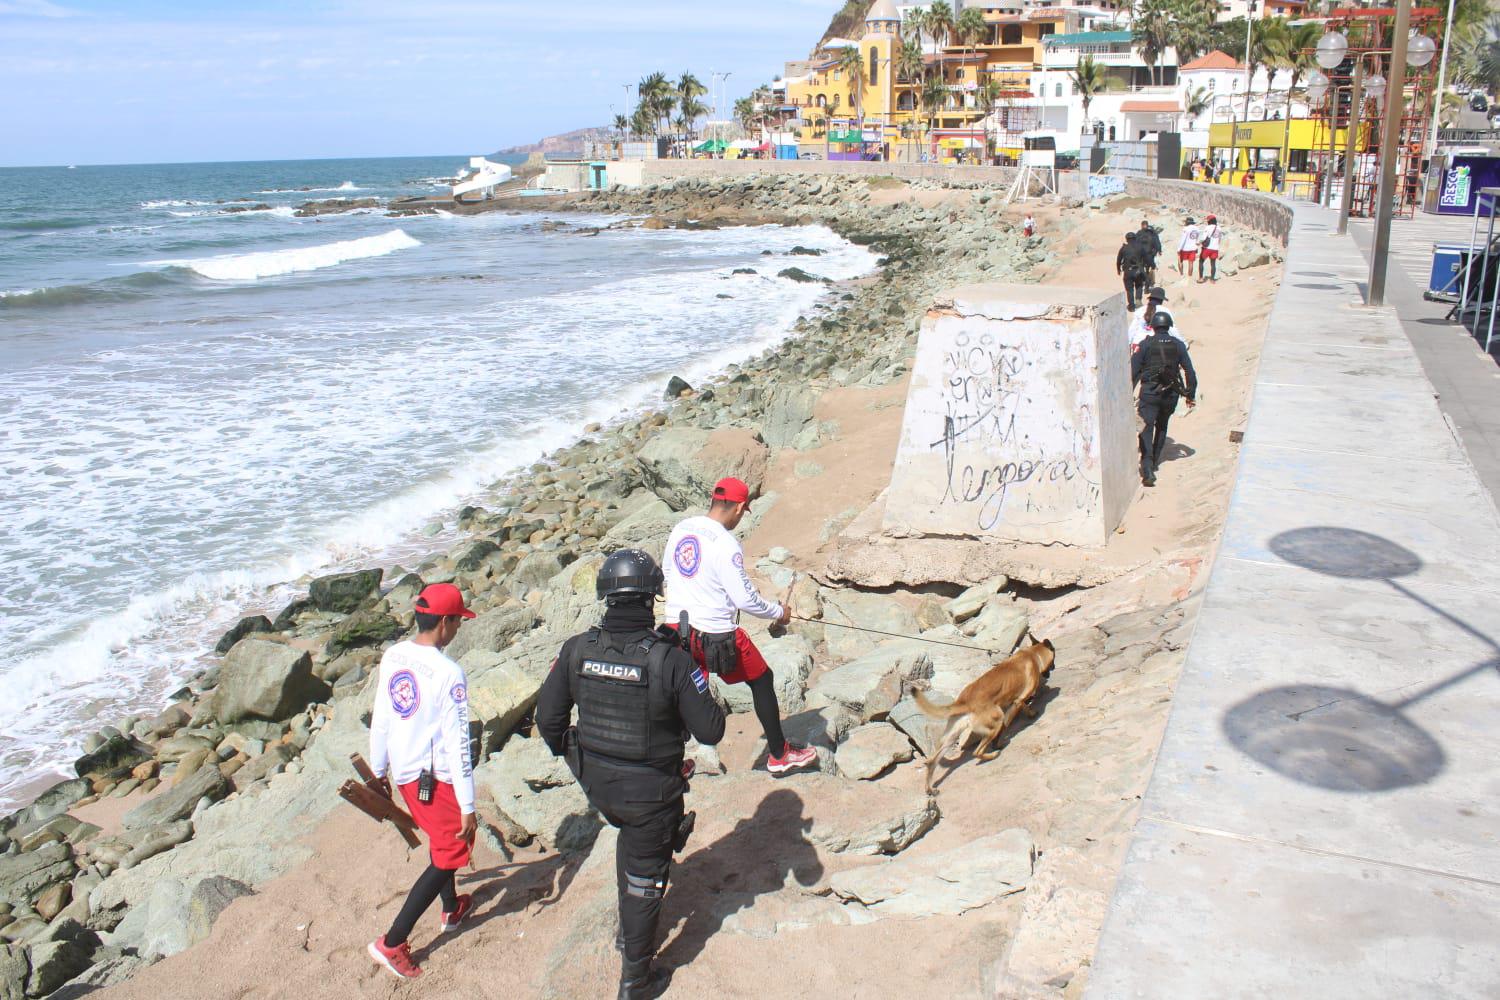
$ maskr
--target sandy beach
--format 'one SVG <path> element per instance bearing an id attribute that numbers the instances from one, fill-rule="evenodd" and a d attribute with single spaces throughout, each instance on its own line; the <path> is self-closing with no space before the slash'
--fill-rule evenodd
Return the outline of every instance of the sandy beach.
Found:
<path id="1" fill-rule="evenodd" d="M 73 850 L 69 912 L 40 927 L 42 956 L 106 997 L 509 996 L 606 996 L 615 986 L 613 840 L 529 734 L 526 712 L 557 644 L 595 614 L 591 575 L 602 553 L 627 544 L 659 548 L 692 485 L 717 468 L 747 470 L 765 498 L 744 533 L 746 557 L 766 593 L 785 593 L 812 620 L 779 639 L 749 625 L 790 690 L 788 733 L 819 746 L 826 772 L 773 779 L 754 765 L 764 756 L 758 728 L 741 695 L 718 754 L 704 753 L 688 800 L 700 823 L 673 871 L 659 961 L 674 972 L 668 995 L 1079 997 L 1107 901 L 1154 757 L 1231 490 L 1250 387 L 1280 273 L 1270 237 L 1230 229 L 1222 278 L 1209 286 L 1177 275 L 1164 254 L 1159 278 L 1203 386 L 1195 413 L 1178 412 L 1158 486 L 1138 493 L 1105 551 L 1006 551 L 1006 578 L 992 587 L 962 574 L 911 586 L 860 585 L 848 576 L 891 478 L 918 326 L 938 291 L 981 280 L 1118 291 L 1113 259 L 1123 233 L 1149 219 L 1173 248 L 1186 212 L 1139 198 L 1031 205 L 1039 235 L 1020 236 L 1021 206 L 1003 206 L 994 190 L 827 177 L 702 181 L 571 199 L 567 208 L 629 216 L 653 227 L 820 222 L 885 256 L 878 274 L 835 285 L 786 343 L 625 424 L 580 428 L 585 438 L 495 492 L 505 502 L 468 514 L 469 539 L 409 570 L 460 584 L 482 615 L 457 654 L 469 669 L 485 761 L 476 769 L 481 818 L 496 804 L 531 835 L 523 847 L 487 835 L 460 885 L 481 900 L 472 924 L 438 938 L 434 913 L 412 939 L 425 979 L 408 987 L 374 966 L 365 954 L 427 858 L 333 796 L 364 736 L 371 670 L 383 645 L 408 626 L 413 582 L 391 571 L 335 610 L 309 603 L 242 641 L 229 660 L 284 655 L 311 706 L 259 727 L 216 719 L 235 669 L 198 679 L 191 721 L 143 741 L 168 790 L 72 804 L 71 816 L 101 829 Z M 836 722 L 819 701 L 820 683 L 850 661 L 888 658 L 890 672 L 908 670 L 911 646 L 837 627 L 839 621 L 962 643 L 1030 631 L 1057 644 L 1057 663 L 1037 719 L 1020 721 L 996 761 L 954 765 L 933 804 L 922 791 L 933 732 L 890 709 Z M 166 824 L 191 821 L 190 840 L 127 865 L 99 861 L 98 845 L 144 836 L 141 808 L 202 780 L 208 802 L 162 814 Z M 987 666 L 984 655 L 932 645 L 924 679 L 945 699 Z M 760 271 L 797 267 L 817 281 L 817 255 L 769 257 Z M 559 211 L 556 240 L 588 239 L 587 230 Z M 898 887 L 876 892 L 877 868 Z"/>

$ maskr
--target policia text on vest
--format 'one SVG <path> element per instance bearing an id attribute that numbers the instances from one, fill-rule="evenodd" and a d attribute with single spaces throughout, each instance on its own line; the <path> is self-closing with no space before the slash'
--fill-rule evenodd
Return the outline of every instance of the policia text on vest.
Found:
<path id="1" fill-rule="evenodd" d="M 684 743 L 689 736 L 708 746 L 722 741 L 726 718 L 709 693 L 709 677 L 677 643 L 675 633 L 655 628 L 653 601 L 662 589 L 662 570 L 648 554 L 630 549 L 612 554 L 601 568 L 596 590 L 607 606 L 602 624 L 566 641 L 540 693 L 536 713 L 537 730 L 555 755 L 563 756 L 592 805 L 619 831 L 616 862 L 622 965 L 620 997 L 649 997 L 659 984 L 652 974 L 659 920 L 674 852 L 684 848 L 692 819 L 685 811 Z M 578 724 L 570 725 L 575 706 Z"/>

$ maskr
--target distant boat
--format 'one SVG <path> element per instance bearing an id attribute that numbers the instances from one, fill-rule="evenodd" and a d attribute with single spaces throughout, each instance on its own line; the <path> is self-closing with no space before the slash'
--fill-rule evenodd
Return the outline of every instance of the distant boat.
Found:
<path id="1" fill-rule="evenodd" d="M 492 162 L 482 156 L 477 156 L 470 159 L 469 172 L 457 180 L 451 189 L 454 201 L 464 201 L 463 196 L 477 194 L 482 199 L 489 199 L 494 196 L 496 188 L 512 180 L 513 174 L 510 166 Z"/>
<path id="2" fill-rule="evenodd" d="M 77 169 L 75 165 L 69 165 L 66 169 L 72 170 Z"/>

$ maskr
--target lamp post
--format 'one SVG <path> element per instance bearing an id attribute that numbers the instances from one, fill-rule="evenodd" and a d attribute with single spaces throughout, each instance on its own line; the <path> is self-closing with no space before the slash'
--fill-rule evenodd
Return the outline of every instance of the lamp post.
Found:
<path id="1" fill-rule="evenodd" d="M 1443 95 L 1446 79 L 1446 70 L 1450 48 L 1455 10 L 1455 0 L 1449 0 L 1444 33 L 1444 38 L 1434 99 L 1435 104 L 1426 153 L 1428 159 L 1435 153 L 1440 122 Z M 1428 61 L 1431 57 L 1430 52 L 1431 40 L 1423 36 L 1419 36 L 1427 41 Z"/>
<path id="2" fill-rule="evenodd" d="M 1249 118 L 1250 92 L 1253 83 L 1250 59 L 1255 6 L 1255 0 L 1249 0 L 1246 6 L 1246 18 L 1247 22 L 1245 52 L 1246 81 L 1245 86 L 1245 119 L 1248 125 Z M 1231 151 L 1229 167 L 1229 177 L 1231 186 L 1234 182 L 1234 171 L 1237 165 L 1237 138 L 1238 128 L 1231 98 L 1230 106 L 1231 116 Z"/>
<path id="3" fill-rule="evenodd" d="M 1320 38 L 1316 48 L 1315 59 L 1324 70 L 1333 70 L 1342 63 L 1346 57 L 1348 46 L 1347 38 L 1341 33 L 1335 31 L 1326 34 Z M 1330 105 L 1329 110 L 1330 135 L 1329 140 L 1329 158 L 1325 176 L 1325 186 L 1323 202 L 1326 208 L 1332 206 L 1332 195 L 1333 173 L 1336 153 L 1337 95 L 1337 88 L 1332 88 L 1329 94 Z"/>
<path id="4" fill-rule="evenodd" d="M 1393 210 L 1392 199 L 1395 194 L 1397 159 L 1405 101 L 1405 74 L 1407 65 L 1411 0 L 1396 0 L 1390 67 L 1390 80 L 1384 118 L 1384 129 L 1380 150 L 1381 173 L 1377 193 L 1375 232 L 1371 258 L 1367 303 L 1375 307 L 1383 304 L 1390 249 L 1390 232 Z M 1423 62 L 1429 61 L 1432 55 L 1429 50 Z"/>
<path id="5" fill-rule="evenodd" d="M 1357 140 L 1363 103 L 1368 89 L 1368 96 L 1373 97 L 1378 101 L 1384 92 L 1385 82 L 1378 74 L 1370 79 L 1367 88 L 1363 76 L 1363 57 L 1356 57 L 1352 82 L 1350 115 L 1346 131 L 1344 174 L 1337 233 L 1345 236 L 1353 201 L 1353 186 L 1357 156 Z"/>

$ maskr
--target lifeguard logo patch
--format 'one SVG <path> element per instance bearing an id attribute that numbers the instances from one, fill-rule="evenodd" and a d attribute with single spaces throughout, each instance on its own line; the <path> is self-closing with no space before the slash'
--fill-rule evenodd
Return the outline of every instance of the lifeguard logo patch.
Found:
<path id="1" fill-rule="evenodd" d="M 687 535 L 680 540 L 674 550 L 673 557 L 675 566 L 682 575 L 690 578 L 695 576 L 701 565 L 702 558 L 701 544 L 695 536 Z"/>
<path id="2" fill-rule="evenodd" d="M 602 661 L 585 660 L 580 673 L 584 676 L 619 682 L 635 684 L 645 684 L 644 669 L 636 665 L 621 664 Z"/>
<path id="3" fill-rule="evenodd" d="M 414 674 L 403 669 L 392 676 L 388 685 L 388 691 L 392 707 L 402 719 L 409 719 L 416 711 L 420 703 L 420 693 Z"/>
<path id="4" fill-rule="evenodd" d="M 462 705 L 466 703 L 466 685 L 463 683 L 458 683 L 453 686 L 450 692 L 452 700 L 457 704 Z"/>

